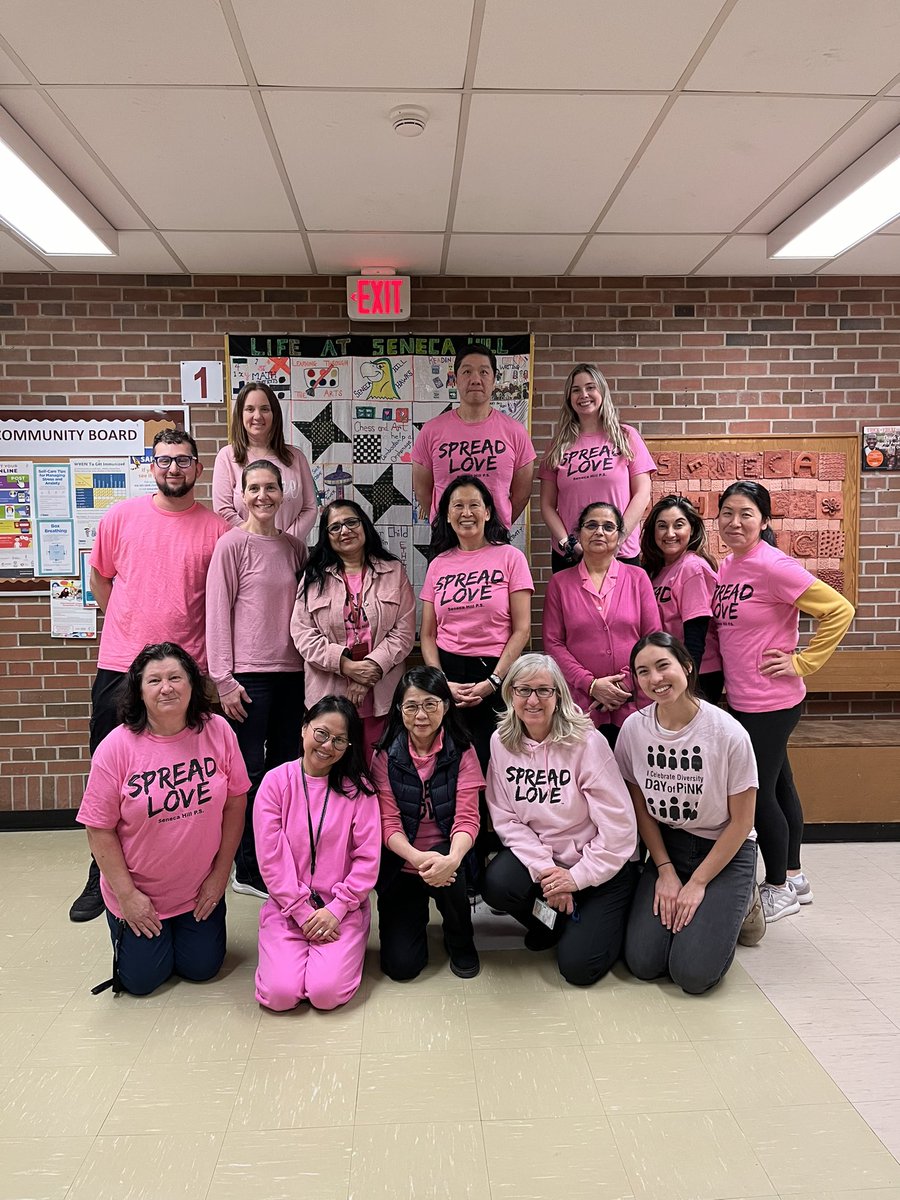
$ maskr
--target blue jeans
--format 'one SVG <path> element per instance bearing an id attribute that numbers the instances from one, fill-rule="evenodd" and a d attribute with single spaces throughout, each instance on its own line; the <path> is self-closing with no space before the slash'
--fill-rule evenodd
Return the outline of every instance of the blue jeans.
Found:
<path id="1" fill-rule="evenodd" d="M 226 949 L 226 907 L 224 897 L 206 921 L 196 921 L 191 911 L 162 920 L 162 931 L 159 936 L 150 938 L 134 934 L 126 922 L 114 916 L 108 909 L 106 914 L 112 937 L 118 977 L 121 989 L 134 995 L 145 995 L 152 992 L 174 974 L 192 981 L 205 981 L 216 975 L 221 968 Z"/>
<path id="2" fill-rule="evenodd" d="M 234 678 L 246 691 L 253 703 L 245 706 L 248 716 L 241 722 L 228 720 L 234 730 L 252 785 L 248 793 L 243 836 L 235 854 L 236 876 L 241 882 L 261 885 L 253 831 L 253 804 L 258 787 L 265 773 L 299 756 L 300 733 L 304 708 L 304 677 L 302 672 L 237 673 Z"/>
<path id="3" fill-rule="evenodd" d="M 689 924 L 677 934 L 670 932 L 652 912 L 658 872 L 651 858 L 645 865 L 634 897 L 625 937 L 625 960 L 630 971 L 640 979 L 651 980 L 668 974 L 686 993 L 700 994 L 709 990 L 721 980 L 733 961 L 738 935 L 747 912 L 756 875 L 757 846 L 755 841 L 746 840 L 729 863 L 707 885 L 704 898 Z M 669 857 L 682 883 L 686 882 L 716 844 L 713 840 L 698 837 L 683 830 L 660 824 L 659 828 Z"/>

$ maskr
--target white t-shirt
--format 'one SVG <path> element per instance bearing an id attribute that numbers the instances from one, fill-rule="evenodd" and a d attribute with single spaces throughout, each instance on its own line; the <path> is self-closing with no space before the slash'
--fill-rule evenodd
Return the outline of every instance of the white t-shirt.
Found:
<path id="1" fill-rule="evenodd" d="M 728 796 L 759 786 L 756 763 L 750 737 L 731 715 L 701 700 L 699 711 L 688 725 L 677 731 L 664 729 L 658 722 L 656 704 L 629 716 L 622 727 L 615 749 L 615 756 L 624 779 L 640 788 L 650 815 L 661 824 L 684 829 L 701 838 L 717 840 L 729 822 Z M 755 840 L 756 834 L 753 829 L 749 836 Z"/>

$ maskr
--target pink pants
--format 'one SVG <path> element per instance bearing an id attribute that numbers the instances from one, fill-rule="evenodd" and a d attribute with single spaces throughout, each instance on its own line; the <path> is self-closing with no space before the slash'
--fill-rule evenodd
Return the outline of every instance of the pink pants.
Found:
<path id="1" fill-rule="evenodd" d="M 256 998 L 260 1004 L 274 1011 L 284 1011 L 294 1008 L 305 998 L 317 1009 L 329 1010 L 347 1002 L 360 987 L 370 922 L 369 901 L 359 909 L 346 915 L 340 925 L 340 936 L 337 941 L 323 944 L 309 942 L 292 919 L 284 917 L 270 900 L 260 911 L 259 960 L 256 976 Z"/>

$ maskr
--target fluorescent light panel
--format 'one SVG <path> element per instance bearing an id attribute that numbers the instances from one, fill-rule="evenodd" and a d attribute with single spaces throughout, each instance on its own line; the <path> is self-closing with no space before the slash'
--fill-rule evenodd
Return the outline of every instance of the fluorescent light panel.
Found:
<path id="1" fill-rule="evenodd" d="M 900 126 L 890 133 L 843 172 L 774 231 L 767 239 L 768 258 L 801 258 L 820 259 L 833 258 L 864 239 L 900 215 Z"/>

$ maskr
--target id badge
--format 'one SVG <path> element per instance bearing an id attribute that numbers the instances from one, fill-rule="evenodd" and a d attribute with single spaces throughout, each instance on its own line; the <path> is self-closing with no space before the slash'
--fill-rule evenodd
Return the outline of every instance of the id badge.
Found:
<path id="1" fill-rule="evenodd" d="M 533 916 L 550 930 L 554 928 L 558 916 L 558 912 L 547 904 L 544 900 L 537 898 L 534 903 L 533 910 Z"/>
<path id="2" fill-rule="evenodd" d="M 324 907 L 324 903 L 317 891 L 311 890 L 309 898 L 309 903 L 314 909 L 318 910 Z"/>
<path id="3" fill-rule="evenodd" d="M 367 643 L 363 642 L 357 642 L 350 647 L 350 657 L 352 661 L 358 662 L 363 660 L 367 657 L 369 650 Z"/>

